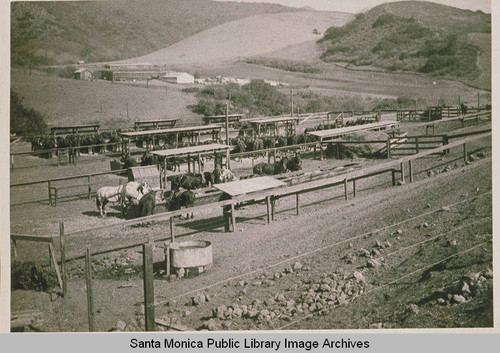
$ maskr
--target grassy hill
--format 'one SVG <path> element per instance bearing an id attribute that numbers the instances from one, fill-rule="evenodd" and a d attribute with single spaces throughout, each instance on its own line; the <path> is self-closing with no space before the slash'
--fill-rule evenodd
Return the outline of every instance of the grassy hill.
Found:
<path id="1" fill-rule="evenodd" d="M 80 60 L 88 62 L 118 60 L 135 57 L 164 48 L 196 33 L 220 24 L 251 16 L 284 12 L 293 12 L 302 10 L 271 4 L 244 3 L 230 2 L 217 2 L 205 0 L 179 0 L 157 1 L 146 0 L 129 2 L 121 1 L 43 2 L 16 2 L 11 5 L 11 38 L 12 65 L 41 64 L 59 64 L 74 63 Z"/>
<path id="2" fill-rule="evenodd" d="M 331 25 L 342 26 L 353 16 L 351 14 L 336 12 L 323 12 L 303 11 L 301 12 L 294 12 L 267 14 L 248 17 L 215 26 L 194 35 L 165 48 L 134 59 L 126 60 L 128 62 L 151 62 L 157 64 L 203 64 L 218 63 L 267 53 L 296 44 L 319 39 L 321 34 Z"/>
<path id="3" fill-rule="evenodd" d="M 420 2 L 399 2 L 380 5 L 364 13 L 358 14 L 355 19 L 342 27 L 332 27 L 327 30 L 323 38 L 319 41 L 323 49 L 322 59 L 327 62 L 346 62 L 359 66 L 372 66 L 394 71 L 411 71 L 457 77 L 467 81 L 478 83 L 486 89 L 492 84 L 482 72 L 489 72 L 492 68 L 485 67 L 487 60 L 481 60 L 477 58 L 486 51 L 480 47 L 491 45 L 491 15 L 480 12 L 474 12 L 437 4 L 436 3 Z M 475 38 L 474 33 L 481 33 L 481 44 Z M 480 76 L 485 76 L 484 80 L 476 81 Z M 478 65 L 479 60 L 482 65 Z"/>

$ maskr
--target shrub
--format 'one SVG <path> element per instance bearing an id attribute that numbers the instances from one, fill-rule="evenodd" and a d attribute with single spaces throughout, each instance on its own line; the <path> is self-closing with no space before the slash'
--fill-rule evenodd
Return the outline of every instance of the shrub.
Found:
<path id="1" fill-rule="evenodd" d="M 11 280 L 11 285 L 12 289 L 35 290 L 42 291 L 46 291 L 56 286 L 57 284 L 55 273 L 51 269 L 36 262 L 25 262 L 27 263 L 13 262 L 11 273 L 12 273 Z"/>
<path id="2" fill-rule="evenodd" d="M 372 28 L 375 28 L 383 26 L 397 22 L 400 18 L 397 16 L 388 13 L 380 15 L 377 19 L 376 19 L 372 25 Z"/>
<path id="3" fill-rule="evenodd" d="M 24 106 L 20 97 L 13 91 L 11 91 L 10 104 L 10 132 L 19 135 L 42 135 L 46 133 L 48 129 L 45 116 L 33 109 L 29 109 Z"/>

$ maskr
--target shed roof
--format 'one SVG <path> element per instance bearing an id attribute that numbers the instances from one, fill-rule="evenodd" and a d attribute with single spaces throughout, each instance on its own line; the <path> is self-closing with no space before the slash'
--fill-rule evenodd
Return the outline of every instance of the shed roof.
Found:
<path id="1" fill-rule="evenodd" d="M 156 151 L 152 151 L 151 153 L 158 156 L 165 157 L 177 157 L 200 154 L 201 155 L 206 154 L 210 154 L 216 152 L 226 152 L 230 147 L 230 146 L 219 144 L 208 144 L 206 145 L 201 145 L 179 148 L 171 149 Z"/>
<path id="2" fill-rule="evenodd" d="M 316 136 L 322 138 L 334 137 L 354 132 L 364 130 L 368 130 L 380 128 L 399 124 L 395 121 L 382 121 L 384 122 L 379 122 L 361 125 L 326 130 L 314 131 L 308 132 L 308 134 Z"/>
<path id="3" fill-rule="evenodd" d="M 275 123 L 277 122 L 296 121 L 300 120 L 299 119 L 298 117 L 273 117 L 275 118 L 270 118 L 255 120 L 251 120 L 250 123 L 255 124 Z"/>
<path id="4" fill-rule="evenodd" d="M 87 71 L 92 72 L 88 69 L 86 68 L 82 68 L 77 70 L 73 73 L 81 73 L 85 71 Z"/>
<path id="5" fill-rule="evenodd" d="M 269 176 L 260 177 L 242 180 L 238 180 L 226 183 L 219 184 L 215 184 L 214 187 L 232 196 L 241 195 L 264 190 L 270 189 L 278 187 L 286 186 L 287 184 L 279 180 L 273 178 Z"/>
<path id="6" fill-rule="evenodd" d="M 217 129 L 221 130 L 221 127 L 217 125 L 203 125 L 201 126 L 183 127 L 175 128 L 163 129 L 143 131 L 125 132 L 120 133 L 121 136 L 130 137 L 143 136 L 147 135 L 162 134 L 174 133 L 183 132 L 188 132 L 192 131 L 194 132 L 201 131 L 205 131 Z"/>

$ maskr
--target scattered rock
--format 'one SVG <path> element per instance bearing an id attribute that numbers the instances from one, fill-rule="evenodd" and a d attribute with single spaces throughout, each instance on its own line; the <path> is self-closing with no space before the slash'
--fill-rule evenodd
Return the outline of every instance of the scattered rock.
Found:
<path id="1" fill-rule="evenodd" d="M 380 322 L 378 323 L 374 323 L 369 326 L 372 328 L 377 329 L 381 329 L 383 328 L 383 324 Z"/>
<path id="2" fill-rule="evenodd" d="M 446 305 L 447 301 L 442 298 L 438 298 L 437 301 L 438 304 L 441 305 Z"/>
<path id="3" fill-rule="evenodd" d="M 453 294 L 452 301 L 458 304 L 463 303 L 467 301 L 464 296 L 456 294 L 454 296 Z"/>
<path id="4" fill-rule="evenodd" d="M 364 277 L 361 272 L 355 271 L 353 274 L 355 279 L 359 282 L 361 282 L 366 283 L 366 279 Z"/>
<path id="5" fill-rule="evenodd" d="M 375 259 L 369 259 L 367 262 L 367 267 L 369 267 L 376 268 L 381 266 L 381 262 L 379 260 Z"/>
<path id="6" fill-rule="evenodd" d="M 418 305 L 412 303 L 408 306 L 407 311 L 413 313 L 413 314 L 418 315 L 419 313 L 419 309 Z"/>
<path id="7" fill-rule="evenodd" d="M 450 211 L 450 207 L 446 206 L 444 206 L 440 209 L 443 211 L 445 211 L 449 212 Z"/>
<path id="8" fill-rule="evenodd" d="M 299 262 L 295 262 L 295 264 L 293 266 L 293 270 L 297 271 L 298 270 L 302 269 L 302 264 Z"/>
<path id="9" fill-rule="evenodd" d="M 202 327 L 209 330 L 210 331 L 215 331 L 217 328 L 216 322 L 213 318 L 203 323 Z"/>
<path id="10" fill-rule="evenodd" d="M 121 320 L 119 320 L 116 325 L 117 332 L 118 331 L 124 331 L 126 327 L 127 326 L 125 322 Z"/>

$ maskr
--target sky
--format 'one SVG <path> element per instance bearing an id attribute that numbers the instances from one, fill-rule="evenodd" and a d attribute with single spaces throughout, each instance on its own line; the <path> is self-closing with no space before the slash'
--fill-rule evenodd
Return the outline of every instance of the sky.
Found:
<path id="1" fill-rule="evenodd" d="M 229 1 L 246 2 L 259 2 L 276 3 L 288 6 L 299 7 L 309 6 L 317 10 L 328 11 L 357 12 L 362 12 L 378 5 L 389 2 L 402 1 L 400 0 L 230 0 Z M 433 0 L 433 2 L 464 9 L 469 9 L 474 11 L 479 10 L 484 12 L 491 13 L 491 0 Z M 228 1 L 228 0 L 215 0 L 218 1 Z M 414 1 L 422 1 L 420 0 L 411 0 Z"/>

